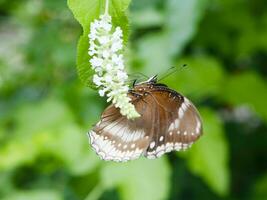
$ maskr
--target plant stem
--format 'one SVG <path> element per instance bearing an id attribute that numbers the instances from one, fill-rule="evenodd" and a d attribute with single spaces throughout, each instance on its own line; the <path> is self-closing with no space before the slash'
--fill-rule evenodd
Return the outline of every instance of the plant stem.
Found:
<path id="1" fill-rule="evenodd" d="M 105 9 L 105 15 L 109 14 L 108 13 L 109 5 L 109 0 L 106 0 Z"/>
<path id="2" fill-rule="evenodd" d="M 95 186 L 91 192 L 90 190 L 90 193 L 86 196 L 84 200 L 98 200 L 101 195 L 104 191 L 104 188 L 101 183 L 97 183 L 99 184 Z"/>

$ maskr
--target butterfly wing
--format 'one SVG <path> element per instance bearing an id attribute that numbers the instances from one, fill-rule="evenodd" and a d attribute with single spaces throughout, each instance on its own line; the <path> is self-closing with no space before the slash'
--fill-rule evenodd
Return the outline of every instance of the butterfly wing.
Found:
<path id="1" fill-rule="evenodd" d="M 145 154 L 146 157 L 151 159 L 159 157 L 165 153 L 175 150 L 185 150 L 191 146 L 200 136 L 202 133 L 202 124 L 200 116 L 194 105 L 185 97 L 165 87 L 160 88 L 150 92 L 150 95 L 157 106 L 154 107 L 156 115 L 155 116 L 156 120 L 155 126 L 157 127 L 153 132 L 149 146 Z"/>
<path id="2" fill-rule="evenodd" d="M 202 133 L 202 125 L 200 117 L 195 107 L 188 99 L 164 86 L 160 86 L 159 88 L 155 88 L 148 92 L 147 95 L 135 100 L 133 98 L 133 102 L 137 111 L 142 116 L 134 120 L 129 120 L 120 114 L 119 109 L 112 105 L 106 108 L 101 117 L 101 119 L 89 133 L 91 145 L 99 156 L 104 160 L 123 161 L 133 160 L 144 154 L 148 158 L 155 158 L 159 157 L 165 153 L 175 150 L 184 150 L 190 147 L 199 137 Z"/>
<path id="3" fill-rule="evenodd" d="M 142 100 L 138 101 L 135 101 L 135 107 L 138 113 L 142 116 L 134 120 L 129 120 L 125 117 L 121 115 L 119 109 L 111 105 L 105 109 L 101 117 L 101 119 L 96 125 L 89 133 L 90 141 L 93 148 L 98 155 L 104 160 L 111 160 L 121 162 L 135 159 L 141 156 L 146 150 L 148 146 L 151 138 L 149 134 L 151 129 L 150 115 L 152 111 L 150 107 L 146 106 L 146 102 Z"/>

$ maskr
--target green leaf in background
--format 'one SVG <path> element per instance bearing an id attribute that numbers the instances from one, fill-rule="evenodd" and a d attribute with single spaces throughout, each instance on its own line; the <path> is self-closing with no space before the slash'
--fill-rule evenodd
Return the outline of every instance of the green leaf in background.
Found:
<path id="1" fill-rule="evenodd" d="M 12 141 L 2 147 L 0 151 L 0 155 L 1 159 L 0 160 L 0 171 L 5 170 L 10 170 L 14 169 L 20 165 L 25 163 L 33 161 L 33 160 L 36 156 L 38 152 L 37 152 L 36 148 L 33 147 L 31 141 L 22 141 L 24 142 L 19 141 L 15 140 L 17 141 Z"/>
<path id="2" fill-rule="evenodd" d="M 94 19 L 98 19 L 100 15 L 104 12 L 105 0 L 87 0 L 89 1 L 81 0 L 68 0 L 68 5 L 72 12 L 73 12 L 74 16 L 81 25 L 83 29 L 83 33 L 79 40 L 77 48 L 77 68 L 78 74 L 82 82 L 86 85 L 92 88 L 95 88 L 92 82 L 92 76 L 94 72 L 91 68 L 89 61 L 90 57 L 88 54 L 89 43 L 88 40 L 88 34 L 90 31 L 90 24 Z M 123 39 L 126 45 L 128 37 L 128 20 L 125 14 L 125 12 L 131 0 L 110 0 L 109 12 L 112 17 L 112 22 L 114 26 L 121 26 L 123 33 Z"/>
<path id="3" fill-rule="evenodd" d="M 180 55 L 182 50 L 195 34 L 198 27 L 199 22 L 203 15 L 208 2 L 207 0 L 167 0 L 166 29 L 166 33 L 168 40 L 168 50 L 171 56 L 173 56 L 177 54 Z"/>
<path id="4" fill-rule="evenodd" d="M 148 9 L 142 9 L 138 11 L 133 11 L 130 13 L 131 23 L 134 27 L 143 28 L 151 27 L 156 26 L 161 26 L 164 22 L 164 14 L 155 9 L 151 8 L 146 8 Z M 134 1 L 133 3 L 135 3 Z"/>
<path id="5" fill-rule="evenodd" d="M 241 36 L 237 42 L 237 49 L 239 53 L 239 59 L 243 57 L 243 58 L 248 56 L 258 51 L 258 49 L 263 49 L 267 50 L 267 42 L 266 38 L 267 32 L 267 16 L 265 16 L 265 19 L 254 24 L 250 17 L 247 17 L 252 21 L 251 25 L 246 27 L 246 30 L 242 31 L 242 35 Z"/>
<path id="6" fill-rule="evenodd" d="M 150 76 L 163 72 L 167 69 L 173 65 L 172 60 L 173 56 L 182 54 L 181 52 L 185 46 L 195 34 L 197 29 L 198 24 L 204 12 L 206 5 L 207 0 L 190 0 L 186 1 L 180 0 L 168 0 L 166 5 L 166 10 L 165 19 L 163 22 L 163 29 L 159 31 L 149 34 L 142 38 L 138 41 L 137 50 L 137 54 L 144 69 L 142 70 L 145 74 Z"/>
<path id="7" fill-rule="evenodd" d="M 140 60 L 142 67 L 143 67 L 142 72 L 143 73 L 148 76 L 152 76 L 161 72 L 165 70 L 169 67 L 171 66 L 171 60 L 169 56 L 166 35 L 163 33 L 159 32 L 157 33 L 153 33 L 149 34 L 138 41 L 137 54 L 139 60 Z"/>
<path id="8" fill-rule="evenodd" d="M 36 137 L 33 143 L 38 144 L 38 148 L 39 152 L 47 153 L 51 153 L 52 155 L 56 155 L 64 161 L 68 170 L 75 176 L 80 176 L 91 172 L 100 164 L 100 160 L 89 146 L 88 138 L 87 134 L 76 125 L 74 124 L 69 124 L 59 128 L 56 132 L 46 133 L 51 135 L 45 136 L 44 134 L 39 136 L 37 139 Z M 48 139 L 44 141 L 43 137 Z"/>
<path id="9" fill-rule="evenodd" d="M 196 57 L 184 58 L 180 59 L 175 66 L 179 69 L 176 73 L 172 74 L 168 77 L 163 82 L 168 84 L 168 86 L 182 93 L 182 94 L 189 95 L 188 97 L 195 99 L 200 99 L 205 98 L 208 96 L 212 96 L 220 94 L 220 89 L 223 84 L 224 76 L 224 72 L 220 63 L 216 59 L 211 57 L 206 56 Z M 187 67 L 181 69 L 182 64 L 187 64 Z M 207 74 L 212 74 L 212 76 L 207 76 Z"/>
<path id="10" fill-rule="evenodd" d="M 63 197 L 58 192 L 51 190 L 33 190 L 31 191 L 15 192 L 11 194 L 11 195 L 7 197 L 2 199 L 3 200 L 63 200 Z"/>
<path id="11" fill-rule="evenodd" d="M 17 109 L 15 116 L 16 126 L 17 124 L 18 129 L 16 133 L 17 135 L 25 137 L 31 137 L 38 132 L 46 131 L 47 129 L 51 129 L 63 126 L 68 122 L 72 122 L 74 119 L 69 109 L 59 100 L 52 97 L 45 100 L 45 101 L 28 104 L 26 104 Z M 27 132 L 26 136 L 24 134 Z M 27 122 L 31 121 L 31 123 Z"/>
<path id="12" fill-rule="evenodd" d="M 200 111 L 203 120 L 204 132 L 203 136 L 193 145 L 191 150 L 189 150 L 187 158 L 189 169 L 195 174 L 203 178 L 203 179 L 214 191 L 220 195 L 227 195 L 229 191 L 230 177 L 229 179 L 230 174 L 228 166 L 228 147 L 227 142 L 224 136 L 223 126 L 220 120 L 216 114 L 211 110 L 207 108 L 201 108 Z"/>
<path id="13" fill-rule="evenodd" d="M 259 178 L 256 182 L 253 188 L 253 192 L 251 198 L 249 199 L 257 200 L 261 200 L 266 198 L 267 196 L 267 174 L 263 175 L 265 176 Z"/>
<path id="14" fill-rule="evenodd" d="M 82 130 L 75 122 L 71 112 L 65 104 L 56 98 L 51 98 L 35 104 L 26 105 L 16 113 L 17 130 L 13 137 L 0 151 L 0 169 L 5 170 L 9 170 L 26 163 L 32 162 L 42 153 L 49 153 L 57 156 L 64 161 L 66 166 L 71 173 L 75 175 L 79 175 L 87 173 L 94 169 L 99 163 L 99 159 L 95 156 L 94 152 L 89 150 L 88 138 L 85 131 Z"/>
<path id="15" fill-rule="evenodd" d="M 266 107 L 267 97 L 267 86 L 266 81 L 261 78 L 260 76 L 253 72 L 245 72 L 247 73 L 243 73 L 230 76 L 229 77 L 225 82 L 224 86 L 221 91 L 221 97 L 227 102 L 235 106 L 240 105 L 246 105 L 248 106 L 258 113 L 266 122 L 267 120 L 267 111 Z"/>
<path id="16" fill-rule="evenodd" d="M 167 199 L 169 193 L 170 185 L 169 178 L 170 180 L 170 168 L 166 159 L 162 158 L 153 160 L 150 160 L 143 158 L 127 163 L 106 163 L 101 171 L 101 179 L 105 189 L 111 188 L 118 187 L 120 196 L 124 200 L 146 200 L 150 199 L 157 200 Z"/>

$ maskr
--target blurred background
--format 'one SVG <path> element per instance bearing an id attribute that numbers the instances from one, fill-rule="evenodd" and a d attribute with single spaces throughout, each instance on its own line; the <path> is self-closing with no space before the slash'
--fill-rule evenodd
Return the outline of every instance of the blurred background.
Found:
<path id="1" fill-rule="evenodd" d="M 100 98 L 96 92 L 83 85 L 77 76 L 75 66 L 77 41 L 81 33 L 81 28 L 73 17 L 64 0 L 0 0 L 0 199 L 9 200 L 70 200 L 95 199 L 108 200 L 207 199 L 267 199 L 267 28 L 267 4 L 265 0 L 189 0 L 185 1 L 175 0 L 132 0 L 129 12 L 131 31 L 127 53 L 129 73 L 140 72 L 149 75 L 164 73 L 172 66 L 187 64 L 186 68 L 180 70 L 161 81 L 190 98 L 201 112 L 204 124 L 204 135 L 189 151 L 180 153 L 174 152 L 155 160 L 140 159 L 127 163 L 119 164 L 100 161 L 89 146 L 86 133 L 99 118 L 106 105 L 105 99 Z"/>

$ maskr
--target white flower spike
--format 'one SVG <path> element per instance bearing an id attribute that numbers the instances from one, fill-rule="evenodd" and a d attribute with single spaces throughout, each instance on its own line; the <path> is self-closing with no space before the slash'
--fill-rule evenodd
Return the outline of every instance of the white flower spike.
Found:
<path id="1" fill-rule="evenodd" d="M 99 20 L 96 20 L 90 24 L 89 43 L 90 45 L 88 53 L 91 57 L 90 61 L 92 68 L 95 72 L 95 74 L 93 77 L 93 81 L 99 89 L 99 95 L 102 96 L 106 95 L 108 97 L 107 102 L 111 101 L 115 106 L 120 108 L 121 114 L 125 116 L 129 119 L 132 119 L 140 116 L 138 112 L 135 109 L 134 105 L 130 102 L 131 100 L 127 95 L 129 88 L 130 87 L 124 83 L 128 78 L 127 74 L 124 70 L 124 63 L 123 56 L 121 52 L 123 47 L 122 32 L 121 27 L 116 27 L 114 33 L 112 30 L 111 16 L 108 13 L 108 0 L 106 2 L 106 9 L 104 15 L 101 15 Z"/>

